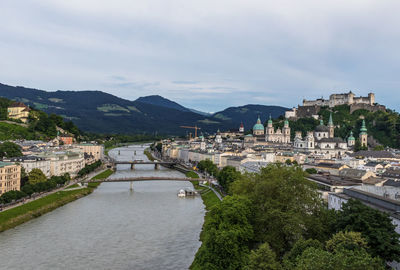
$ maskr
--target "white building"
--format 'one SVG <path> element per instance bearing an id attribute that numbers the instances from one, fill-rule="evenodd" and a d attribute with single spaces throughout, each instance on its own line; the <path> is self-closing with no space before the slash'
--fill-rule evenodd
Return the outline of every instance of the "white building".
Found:
<path id="1" fill-rule="evenodd" d="M 83 152 L 66 151 L 62 151 L 60 152 L 47 152 L 37 155 L 40 157 L 50 160 L 50 174 L 56 176 L 60 176 L 68 172 L 72 177 L 76 176 L 81 169 L 85 167 L 85 161 Z"/>
<path id="2" fill-rule="evenodd" d="M 26 173 L 30 172 L 34 169 L 40 169 L 48 178 L 52 176 L 51 173 L 51 161 L 48 159 L 42 157 L 32 156 L 21 156 L 23 157 L 18 157 L 14 158 L 6 159 L 6 161 L 13 162 L 19 164 L 24 168 Z"/>

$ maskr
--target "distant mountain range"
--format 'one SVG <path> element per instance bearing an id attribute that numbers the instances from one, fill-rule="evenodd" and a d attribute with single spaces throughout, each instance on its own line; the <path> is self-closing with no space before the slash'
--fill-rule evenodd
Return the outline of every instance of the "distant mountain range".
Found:
<path id="1" fill-rule="evenodd" d="M 134 101 L 129 101 L 101 91 L 62 91 L 50 92 L 17 86 L 16 87 L 0 84 L 0 96 L 10 99 L 23 102 L 26 104 L 49 113 L 55 113 L 73 121 L 79 128 L 85 131 L 101 133 L 154 133 L 170 135 L 182 135 L 193 131 L 180 128 L 180 126 L 200 126 L 202 132 L 213 133 L 217 130 L 237 129 L 242 121 L 246 129 L 250 129 L 256 121 L 258 114 L 265 121 L 269 114 L 276 118 L 283 114 L 288 108 L 277 106 L 251 105 L 232 107 L 212 115 L 187 108 L 175 102 L 157 95 L 141 97 Z"/>

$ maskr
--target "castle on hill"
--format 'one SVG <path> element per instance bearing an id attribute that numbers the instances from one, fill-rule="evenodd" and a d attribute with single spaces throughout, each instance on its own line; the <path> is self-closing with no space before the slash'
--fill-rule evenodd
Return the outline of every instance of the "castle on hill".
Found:
<path id="1" fill-rule="evenodd" d="M 382 105 L 377 104 L 375 100 L 375 93 L 370 93 L 365 97 L 361 96 L 357 98 L 354 93 L 351 91 L 347 93 L 337 94 L 331 94 L 327 100 L 322 98 L 314 100 L 308 100 L 304 99 L 302 105 L 285 112 L 285 117 L 289 119 L 294 119 L 308 117 L 313 117 L 317 119 L 321 107 L 328 107 L 332 108 L 336 106 L 343 105 L 348 105 L 350 108 L 350 113 L 351 113 L 357 110 L 362 109 L 374 112 L 375 111 L 386 111 L 386 107 Z"/>
<path id="2" fill-rule="evenodd" d="M 373 93 L 369 93 L 367 97 L 356 97 L 355 94 L 350 91 L 349 93 L 339 94 L 331 94 L 329 98 L 330 99 L 322 99 L 324 98 L 313 100 L 308 100 L 304 99 L 303 102 L 303 106 L 328 106 L 331 108 L 340 105 L 364 104 L 365 104 L 373 106 L 375 103 L 375 94 Z"/>

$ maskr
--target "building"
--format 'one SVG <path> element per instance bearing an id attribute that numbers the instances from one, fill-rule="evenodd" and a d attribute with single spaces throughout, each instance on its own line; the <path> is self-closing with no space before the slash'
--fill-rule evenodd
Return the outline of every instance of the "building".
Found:
<path id="1" fill-rule="evenodd" d="M 260 117 L 259 116 L 256 123 L 253 127 L 253 135 L 256 136 L 263 136 L 264 134 L 264 126 L 261 122 Z"/>
<path id="2" fill-rule="evenodd" d="M 14 190 L 20 190 L 21 171 L 21 167 L 19 165 L 7 162 L 0 162 L 0 195 L 6 192 Z"/>
<path id="3" fill-rule="evenodd" d="M 9 107 L 8 108 L 8 118 L 13 119 L 20 120 L 24 123 L 26 123 L 28 120 L 30 109 L 30 108 L 23 103 L 19 102 L 15 102 Z"/>
<path id="4" fill-rule="evenodd" d="M 72 177 L 76 176 L 81 169 L 85 167 L 85 163 L 84 156 L 83 152 L 65 151 L 59 152 L 47 152 L 39 154 L 37 156 L 50 160 L 50 172 L 51 176 L 60 176 L 66 174 L 64 173 L 69 173 Z"/>
<path id="5" fill-rule="evenodd" d="M 239 128 L 239 133 L 242 133 L 243 135 L 244 131 L 244 126 L 242 121 L 241 124 Z"/>
<path id="6" fill-rule="evenodd" d="M 73 143 L 73 139 L 75 138 L 71 135 L 67 134 L 62 134 L 64 135 L 59 136 L 59 140 L 63 142 L 64 145 L 72 145 Z"/>
<path id="7" fill-rule="evenodd" d="M 349 146 L 342 138 L 334 136 L 334 129 L 335 127 L 332 119 L 332 115 L 330 115 L 329 121 L 327 126 L 325 126 L 322 119 L 320 120 L 320 124 L 315 128 L 314 132 L 307 132 L 307 136 L 304 138 L 302 138 L 302 133 L 297 131 L 295 137 L 293 145 L 296 150 L 300 151 L 304 151 L 325 156 L 328 158 L 336 157 L 340 157 L 348 150 Z"/>
<path id="8" fill-rule="evenodd" d="M 51 177 L 51 164 L 50 160 L 47 159 L 42 157 L 32 156 L 21 156 L 23 157 L 18 157 L 6 159 L 4 159 L 4 161 L 16 163 L 20 165 L 24 168 L 25 172 L 28 173 L 32 171 L 34 169 L 40 169 L 48 178 Z"/>
<path id="9" fill-rule="evenodd" d="M 279 143 L 289 144 L 291 140 L 290 139 L 290 130 L 289 123 L 287 119 L 285 119 L 284 124 L 284 126 L 282 130 L 279 128 L 275 131 L 274 127 L 272 122 L 271 115 L 270 115 L 267 126 L 265 136 L 265 140 L 266 142 Z"/>
<path id="10" fill-rule="evenodd" d="M 82 143 L 84 144 L 79 144 L 78 147 L 79 148 L 81 149 L 83 153 L 87 154 L 89 156 L 93 156 L 93 158 L 95 161 L 100 160 L 103 158 L 104 153 L 104 149 L 103 145 L 94 144 L 88 143 Z"/>
<path id="11" fill-rule="evenodd" d="M 349 93 L 339 94 L 331 94 L 328 100 L 321 98 L 322 99 L 310 100 L 303 100 L 303 106 L 325 106 L 334 107 L 340 105 L 366 104 L 372 106 L 375 104 L 375 97 L 374 93 L 369 93 L 367 97 L 355 97 L 355 94 L 350 91 Z"/>

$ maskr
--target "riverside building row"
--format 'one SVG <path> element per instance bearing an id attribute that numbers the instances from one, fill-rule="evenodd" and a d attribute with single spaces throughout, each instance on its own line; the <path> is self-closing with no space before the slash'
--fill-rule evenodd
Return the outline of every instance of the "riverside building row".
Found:
<path id="1" fill-rule="evenodd" d="M 5 158 L 0 163 L 0 195 L 11 190 L 20 190 L 21 168 L 24 168 L 25 172 L 28 173 L 35 169 L 39 169 L 49 178 L 52 176 L 60 176 L 69 173 L 73 177 L 77 176 L 77 173 L 87 165 L 89 165 L 103 158 L 104 149 L 102 145 L 92 144 L 87 143 L 69 146 L 61 146 L 53 147 L 51 143 L 47 143 L 40 141 L 17 141 L 16 143 L 20 145 L 23 151 L 24 156 L 12 158 Z"/>

